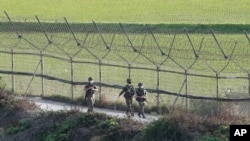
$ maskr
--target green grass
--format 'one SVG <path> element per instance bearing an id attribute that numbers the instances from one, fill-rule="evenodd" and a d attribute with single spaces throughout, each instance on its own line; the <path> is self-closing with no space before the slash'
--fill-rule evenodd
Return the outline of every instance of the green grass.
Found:
<path id="1" fill-rule="evenodd" d="M 10 16 L 17 20 L 23 17 L 33 21 L 35 20 L 34 16 L 36 15 L 43 19 L 48 21 L 59 20 L 63 20 L 63 17 L 67 17 L 69 21 L 76 22 L 90 22 L 93 20 L 101 22 L 112 23 L 122 22 L 127 23 L 151 23 L 155 24 L 164 23 L 172 23 L 176 24 L 183 23 L 200 24 L 198 23 L 207 24 L 247 24 L 250 20 L 249 14 L 250 10 L 248 0 L 208 0 L 204 1 L 196 0 L 188 0 L 184 1 L 180 0 L 158 0 L 154 1 L 150 0 L 146 0 L 142 1 L 138 0 L 128 0 L 124 1 L 110 0 L 73 0 L 75 1 L 65 0 L 63 2 L 56 0 L 45 0 L 41 1 L 37 0 L 25 0 L 21 1 L 13 0 L 12 1 L 6 0 L 1 0 L 0 11 L 7 11 Z M 2 13 L 3 17 L 4 13 Z"/>
<path id="2" fill-rule="evenodd" d="M 168 1 L 160 0 L 155 1 L 147 0 L 143 1 L 133 0 L 121 1 L 107 0 L 103 1 L 77 0 L 74 1 L 66 0 L 62 2 L 56 1 L 44 1 L 26 0 L 21 2 L 2 0 L 0 7 L 0 11 L 6 11 L 14 22 L 15 29 L 9 24 L 4 12 L 0 16 L 0 51 L 10 51 L 11 47 L 16 52 L 34 52 L 40 54 L 39 50 L 44 50 L 46 54 L 51 54 L 68 59 L 72 55 L 75 61 L 83 61 L 98 62 L 97 58 L 102 59 L 102 63 L 117 64 L 124 66 L 128 66 L 128 62 L 132 62 L 132 67 L 137 66 L 156 69 L 156 64 L 160 64 L 162 69 L 177 72 L 184 72 L 183 66 L 190 73 L 204 75 L 215 76 L 214 70 L 222 76 L 236 77 L 234 76 L 247 77 L 250 69 L 249 54 L 249 42 L 243 33 L 244 30 L 250 33 L 249 1 L 245 0 L 224 0 L 220 1 L 210 0 L 203 2 L 196 0 L 178 1 L 166 0 Z M 216 79 L 192 76 L 188 76 L 188 94 L 199 96 L 216 96 Z M 54 58 L 44 57 L 44 74 L 68 80 L 72 79 L 71 78 L 69 61 L 62 61 Z M 160 72 L 160 89 L 168 90 L 172 92 L 178 92 L 185 93 L 185 88 L 180 90 L 185 77 L 184 75 L 167 72 Z M 109 84 L 124 85 L 125 81 L 128 76 L 128 69 L 114 67 L 102 66 L 102 82 Z M 219 84 L 219 97 L 223 97 L 225 89 L 229 88 L 238 93 L 248 93 L 248 79 L 220 79 Z M 157 72 L 149 70 L 142 70 L 132 69 L 131 74 L 134 84 L 141 81 L 146 85 L 146 88 L 157 89 Z M 34 72 L 39 62 L 40 56 L 25 55 L 27 56 L 15 54 L 15 71 L 28 72 Z M 88 76 L 93 76 L 97 82 L 99 78 L 98 65 L 84 64 L 74 64 L 74 81 L 86 81 Z M 71 97 L 71 86 L 52 80 L 45 80 L 45 94 L 50 95 L 61 95 Z M 24 94 L 33 77 L 16 76 L 15 81 L 16 91 Z M 227 62 L 208 29 L 213 30 L 223 50 L 228 57 L 236 44 L 232 60 L 224 70 L 222 69 L 229 63 Z M 41 78 L 35 78 L 32 82 L 27 94 L 41 95 Z M 168 57 L 162 56 L 151 34 L 143 24 L 149 24 L 163 52 L 167 53 L 171 50 L 170 56 L 175 60 L 168 59 L 162 64 L 161 63 Z M 11 55 L 0 53 L 0 59 L 5 61 L 0 64 L 1 70 L 11 70 Z M 81 47 L 77 46 L 64 21 L 63 16 L 67 18 L 74 33 L 79 43 L 84 44 L 82 51 L 76 55 L 73 55 L 79 51 Z M 124 33 L 119 26 L 118 22 L 125 23 L 123 24 L 134 47 L 142 52 L 150 61 L 146 58 L 134 52 Z M 108 52 L 96 29 L 91 22 L 96 21 L 107 44 L 112 44 L 110 53 L 106 56 L 104 55 Z M 104 87 L 103 92 L 110 100 L 119 93 L 119 89 L 111 89 Z M 199 54 L 199 58 L 195 61 L 194 55 L 191 44 L 185 33 L 184 27 L 187 27 L 194 48 Z M 38 16 L 49 38 L 53 43 L 49 44 L 34 16 Z M 75 86 L 74 99 L 83 96 L 82 86 Z M 169 99 L 173 100 L 177 97 L 171 96 L 166 97 L 162 96 L 161 103 L 165 104 Z M 3 75 L 9 89 L 11 86 L 11 77 L 8 75 Z M 22 40 L 17 38 L 16 32 L 23 36 Z M 155 103 L 155 94 L 152 94 L 151 101 Z M 175 35 L 175 40 L 171 49 L 171 45 Z M 40 66 L 36 73 L 41 73 Z M 199 46 L 203 42 L 201 51 Z M 91 55 L 88 50 L 92 52 L 95 56 Z M 195 64 L 189 69 L 193 62 Z M 29 22 L 22 22 L 25 20 Z"/>
<path id="3" fill-rule="evenodd" d="M 249 63 L 248 59 L 249 49 L 249 45 L 246 37 L 242 34 L 215 34 L 221 44 L 222 48 L 227 55 L 231 53 L 236 41 L 237 45 L 232 58 L 236 63 L 230 63 L 225 70 L 221 71 L 228 62 L 223 56 L 211 34 L 206 34 L 202 33 L 196 34 L 190 34 L 192 42 L 196 51 L 198 52 L 202 38 L 204 38 L 202 47 L 199 53 L 200 57 L 190 69 L 188 69 L 195 60 L 194 53 L 186 35 L 181 33 L 176 36 L 170 55 L 174 59 L 175 63 L 169 59 L 161 65 L 161 69 L 184 73 L 184 69 L 178 66 L 175 62 L 187 69 L 189 73 L 199 74 L 203 75 L 216 76 L 212 69 L 216 70 L 222 76 L 240 76 L 247 77 L 247 73 L 236 65 L 237 64 L 249 71 Z M 136 66 L 156 69 L 156 66 L 142 56 L 132 50 L 128 41 L 125 35 L 119 33 L 115 35 L 110 52 L 102 61 L 104 63 L 118 64 L 127 67 L 128 65 L 120 56 L 126 59 L 126 61 L 132 62 L 132 67 Z M 3 50 L 10 51 L 9 46 L 13 46 L 16 44 L 15 52 L 24 52 L 24 51 L 40 53 L 38 49 L 42 50 L 48 45 L 45 36 L 41 32 L 29 33 L 22 33 L 23 37 L 33 43 L 37 49 L 29 43 L 22 39 L 18 39 L 15 34 L 6 32 L 1 34 L 1 45 Z M 61 32 L 62 33 L 47 33 L 53 42 L 46 48 L 44 53 L 55 55 L 68 59 L 70 58 L 64 52 L 70 55 L 74 55 L 80 49 L 69 33 Z M 139 33 L 135 34 L 128 34 L 132 42 L 136 48 L 157 64 L 161 64 L 168 56 L 161 56 L 160 52 L 157 48 L 155 42 L 150 34 L 144 34 Z M 216 96 L 216 79 L 200 77 L 188 76 L 188 93 L 193 95 L 202 96 Z M 68 80 L 70 80 L 70 65 L 69 61 L 61 61 L 54 58 L 44 57 L 44 74 L 49 75 Z M 124 85 L 125 81 L 128 76 L 128 69 L 114 67 L 102 66 L 102 82 L 112 84 Z M 167 72 L 160 72 L 160 88 L 174 92 L 179 92 L 185 77 L 183 74 L 175 74 Z M 88 76 L 92 76 L 99 82 L 99 69 L 98 65 L 84 64 L 74 64 L 74 80 L 79 82 L 86 81 Z M 25 55 L 26 56 L 15 54 L 15 71 L 28 72 L 34 72 L 39 62 L 40 56 Z M 101 59 L 108 51 L 105 47 L 98 33 L 90 33 L 87 38 L 84 46 L 96 56 Z M 155 89 L 157 86 L 156 76 L 156 71 L 146 70 L 140 70 L 132 69 L 131 74 L 135 84 L 140 81 L 144 82 L 147 88 Z M 224 93 L 224 89 L 231 86 L 236 91 L 240 91 L 247 92 L 247 80 L 238 80 L 229 82 L 225 80 L 220 80 L 220 94 Z M 174 34 L 164 34 L 158 33 L 154 36 L 164 52 L 168 53 Z M 98 60 L 90 54 L 87 50 L 83 49 L 80 53 L 73 57 L 75 61 L 83 61 L 98 62 Z M 1 53 L 0 57 L 7 62 L 5 64 L 1 64 L 1 68 L 5 70 L 11 70 L 11 55 L 5 55 Z M 104 32 L 103 36 L 109 45 L 114 34 Z M 75 34 L 77 38 L 82 44 L 87 34 L 80 32 Z M 48 93 L 52 93 L 57 89 L 58 93 L 70 93 L 70 87 L 63 86 L 67 92 L 59 92 L 60 87 L 51 89 Z M 27 79 L 25 86 L 31 81 L 31 77 Z M 36 73 L 41 73 L 40 66 Z M 180 92 L 185 94 L 185 88 Z M 37 82 L 39 87 L 40 83 L 38 78 Z M 25 79 L 20 78 L 20 83 Z M 212 68 L 211 70 L 208 65 Z"/>

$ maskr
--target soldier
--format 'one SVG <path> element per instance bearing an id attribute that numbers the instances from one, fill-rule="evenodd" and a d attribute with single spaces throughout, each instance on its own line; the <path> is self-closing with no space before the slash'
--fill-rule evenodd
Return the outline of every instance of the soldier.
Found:
<path id="1" fill-rule="evenodd" d="M 135 91 L 134 87 L 131 83 L 131 79 L 129 77 L 127 80 L 127 85 L 125 86 L 124 87 L 120 93 L 119 94 L 118 99 L 124 92 L 124 97 L 126 101 L 127 109 L 126 116 L 127 114 L 130 118 L 130 116 L 134 116 L 134 114 L 132 108 L 133 97 L 135 93 Z"/>
<path id="2" fill-rule="evenodd" d="M 144 88 L 143 83 L 138 83 L 138 89 L 136 89 L 136 101 L 138 101 L 139 107 L 140 108 L 138 114 L 139 117 L 141 117 L 141 114 L 143 118 L 145 118 L 144 111 L 144 109 L 146 98 L 147 93 L 145 89 Z"/>
<path id="3" fill-rule="evenodd" d="M 88 111 L 87 111 L 88 113 L 93 112 L 93 108 L 95 101 L 95 97 L 94 95 L 95 91 L 99 91 L 98 90 L 95 84 L 94 83 L 93 78 L 91 77 L 88 78 L 88 83 L 85 85 L 84 90 L 86 92 L 85 97 L 85 99 L 87 103 L 88 107 Z"/>

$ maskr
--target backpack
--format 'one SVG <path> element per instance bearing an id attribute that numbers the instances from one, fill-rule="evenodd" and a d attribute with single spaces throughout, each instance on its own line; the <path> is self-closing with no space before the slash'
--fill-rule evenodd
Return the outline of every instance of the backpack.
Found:
<path id="1" fill-rule="evenodd" d="M 131 98 L 134 94 L 134 89 L 133 85 L 126 85 L 125 90 L 124 98 L 125 97 L 126 98 Z"/>

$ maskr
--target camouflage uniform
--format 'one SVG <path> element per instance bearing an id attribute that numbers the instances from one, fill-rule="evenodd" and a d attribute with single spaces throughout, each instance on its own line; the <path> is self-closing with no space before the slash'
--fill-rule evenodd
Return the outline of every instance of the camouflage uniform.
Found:
<path id="1" fill-rule="evenodd" d="M 141 83 L 138 84 L 139 87 L 136 91 L 136 101 L 138 101 L 140 109 L 139 108 L 138 116 L 141 117 L 141 114 L 144 119 L 145 117 L 144 113 L 144 109 L 146 98 L 146 94 L 147 94 L 145 89 L 142 87 L 144 85 Z"/>
<path id="2" fill-rule="evenodd" d="M 126 101 L 127 109 L 126 113 L 129 117 L 130 115 L 134 116 L 133 109 L 132 110 L 133 95 L 135 94 L 135 90 L 133 85 L 131 83 L 131 79 L 127 79 L 127 83 L 128 83 L 122 90 L 119 95 L 119 96 L 123 94 L 124 92 L 124 97 Z"/>
<path id="3" fill-rule="evenodd" d="M 90 81 L 92 81 L 94 80 L 90 77 L 89 76 L 89 83 L 86 84 L 84 88 L 84 89 L 86 92 L 85 99 L 88 106 L 88 112 L 93 112 L 93 108 L 95 103 L 95 98 L 94 93 L 97 89 L 96 84 L 95 86 L 92 82 L 91 84 Z"/>

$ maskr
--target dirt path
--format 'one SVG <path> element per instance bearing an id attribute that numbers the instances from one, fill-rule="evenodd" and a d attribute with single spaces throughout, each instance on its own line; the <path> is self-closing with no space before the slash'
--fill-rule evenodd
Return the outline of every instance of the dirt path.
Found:
<path id="1" fill-rule="evenodd" d="M 52 111 L 69 110 L 78 110 L 81 112 L 87 112 L 87 108 L 86 106 L 69 104 L 67 103 L 53 101 L 35 97 L 28 97 L 24 99 L 26 99 L 33 103 L 34 103 L 38 106 L 43 110 L 48 111 Z M 104 113 L 111 116 L 115 116 L 119 118 L 126 118 L 125 111 L 114 110 L 102 108 L 94 108 L 94 111 L 100 113 Z M 145 123 L 149 123 L 160 118 L 160 116 L 153 115 L 147 114 L 145 114 L 146 118 L 144 119 L 138 117 L 137 114 L 136 112 L 134 117 L 131 118 L 134 120 Z"/>

